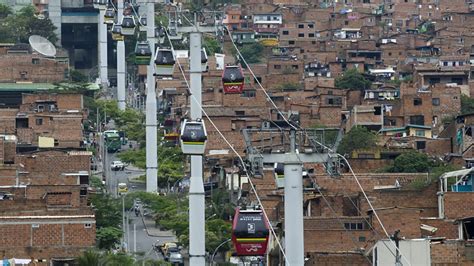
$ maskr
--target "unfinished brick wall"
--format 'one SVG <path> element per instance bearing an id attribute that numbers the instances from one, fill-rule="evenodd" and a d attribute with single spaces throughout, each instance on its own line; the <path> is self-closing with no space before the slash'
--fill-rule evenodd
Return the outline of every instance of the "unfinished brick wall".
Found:
<path id="1" fill-rule="evenodd" d="M 367 266 L 372 264 L 362 255 L 353 253 L 346 252 L 348 253 L 323 253 L 311 252 L 307 255 L 309 255 L 309 260 L 305 262 L 305 265 L 326 266 L 332 266 L 336 265 L 343 266 Z"/>
<path id="2" fill-rule="evenodd" d="M 474 216 L 474 208 L 471 206 L 474 206 L 474 193 L 470 192 L 445 192 L 444 197 L 444 205 L 445 215 L 447 219 L 457 219 L 467 217 Z"/>
<path id="3" fill-rule="evenodd" d="M 73 220 L 55 220 L 60 224 L 52 224 L 42 221 L 33 221 L 27 224 L 15 224 L 15 221 L 6 222 L 14 224 L 5 224 L 0 225 L 0 252 L 7 257 L 21 257 L 41 259 L 46 259 L 66 257 L 77 257 L 86 249 L 92 248 L 95 243 L 95 224 L 93 220 L 81 222 L 77 222 Z"/>
<path id="4" fill-rule="evenodd" d="M 432 265 L 441 266 L 462 265 L 464 264 L 459 264 L 461 259 L 461 255 L 463 252 L 463 247 L 462 242 L 456 241 L 446 241 L 442 243 L 431 244 L 431 261 Z M 468 263 L 464 265 L 469 265 Z"/>
<path id="5" fill-rule="evenodd" d="M 63 81 L 65 78 L 65 74 L 68 69 L 68 64 L 64 63 L 59 63 L 52 60 L 45 59 L 40 56 L 33 54 L 5 54 L 0 56 L 0 69 L 3 69 L 0 73 L 0 81 L 3 82 L 29 81 L 39 83 L 51 83 Z"/>
<path id="6" fill-rule="evenodd" d="M 437 230 L 436 232 L 432 233 L 425 230 L 421 230 L 422 235 L 426 236 L 439 237 L 444 237 L 449 240 L 450 239 L 457 239 L 458 237 L 458 226 L 459 225 L 455 224 L 454 220 L 447 220 L 443 219 L 433 218 L 429 217 L 431 218 L 420 218 L 420 222 L 423 224 L 435 227 Z"/>
<path id="7" fill-rule="evenodd" d="M 48 184 L 51 185 L 55 184 L 72 185 L 77 185 L 77 179 L 67 179 L 61 174 L 66 173 L 76 173 L 80 171 L 90 172 L 90 155 L 73 155 L 60 151 L 44 151 L 42 152 L 38 152 L 32 155 L 17 155 L 17 161 L 25 166 L 25 170 L 29 173 L 23 177 L 23 181 L 27 183 L 29 179 L 32 184 L 44 185 Z"/>

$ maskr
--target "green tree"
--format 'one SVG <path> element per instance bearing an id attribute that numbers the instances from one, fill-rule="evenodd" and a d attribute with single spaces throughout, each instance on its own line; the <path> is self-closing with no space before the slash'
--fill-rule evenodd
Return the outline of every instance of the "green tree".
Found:
<path id="1" fill-rule="evenodd" d="M 353 150 L 362 149 L 368 149 L 376 147 L 376 135 L 368 130 L 364 127 L 357 126 L 352 128 L 343 138 L 338 148 L 338 152 L 342 154 L 351 154 Z"/>
<path id="2" fill-rule="evenodd" d="M 208 56 L 211 56 L 215 54 L 216 53 L 220 53 L 221 51 L 221 45 L 217 39 L 213 37 L 204 36 L 203 45 L 205 47 L 206 51 L 208 54 Z"/>
<path id="3" fill-rule="evenodd" d="M 258 42 L 255 43 L 243 45 L 241 49 L 240 47 L 240 52 L 248 64 L 257 63 L 259 63 L 263 54 L 263 49 L 264 49 L 263 45 Z M 236 56 L 238 55 L 236 51 L 234 51 L 234 55 Z M 242 59 L 242 63 L 243 67 L 246 67 Z"/>
<path id="4" fill-rule="evenodd" d="M 70 77 L 72 82 L 75 82 L 84 83 L 88 82 L 88 80 L 87 76 L 80 72 L 80 71 L 73 69 L 71 70 L 70 71 Z"/>
<path id="5" fill-rule="evenodd" d="M 121 224 L 122 220 L 121 207 L 118 201 L 107 194 L 97 194 L 91 196 L 91 203 L 95 209 L 96 223 L 97 228 L 106 227 L 114 227 L 118 228 Z"/>
<path id="6" fill-rule="evenodd" d="M 49 18 L 38 18 L 35 13 L 36 11 L 35 6 L 29 5 L 19 10 L 18 12 L 11 16 L 7 16 L 2 22 L 3 26 L 11 28 L 9 35 L 0 35 L 0 41 L 20 42 L 24 43 L 28 43 L 28 38 L 32 35 L 39 35 L 45 38 L 54 43 L 59 39 L 54 32 L 57 29 Z"/>
<path id="7" fill-rule="evenodd" d="M 79 266 L 105 266 L 107 261 L 106 256 L 96 250 L 87 250 L 80 255 L 77 260 Z"/>
<path id="8" fill-rule="evenodd" d="M 97 229 L 96 232 L 97 245 L 99 249 L 102 249 L 109 250 L 113 248 L 118 244 L 120 244 L 120 239 L 122 236 L 122 230 L 118 228 L 109 226 L 107 227 L 102 227 Z"/>
<path id="9" fill-rule="evenodd" d="M 461 96 L 461 114 L 469 114 L 474 113 L 474 99 L 471 98 L 463 94 Z"/>
<path id="10" fill-rule="evenodd" d="M 343 75 L 336 78 L 335 83 L 336 88 L 339 88 L 355 90 L 363 90 L 370 89 L 371 85 L 371 82 L 365 78 L 362 74 L 357 71 L 358 70 L 354 68 L 352 69 L 346 70 L 343 74 Z"/>
<path id="11" fill-rule="evenodd" d="M 0 19 L 4 19 L 8 16 L 13 14 L 13 12 L 11 8 L 12 7 L 6 6 L 8 5 L 2 4 L 0 2 Z"/>
<path id="12" fill-rule="evenodd" d="M 410 151 L 400 155 L 395 158 L 393 167 L 391 172 L 404 173 L 422 173 L 427 172 L 433 165 L 433 163 L 425 153 L 421 153 L 416 151 Z"/>

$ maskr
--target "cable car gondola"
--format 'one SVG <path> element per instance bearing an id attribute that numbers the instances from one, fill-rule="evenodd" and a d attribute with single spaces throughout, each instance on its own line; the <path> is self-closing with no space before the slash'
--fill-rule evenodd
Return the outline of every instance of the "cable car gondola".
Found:
<path id="1" fill-rule="evenodd" d="M 93 3 L 93 7 L 96 9 L 100 9 L 105 10 L 106 6 L 108 2 L 108 0 L 94 0 Z"/>
<path id="2" fill-rule="evenodd" d="M 184 120 L 181 130 L 181 136 L 180 138 L 181 142 L 181 146 L 183 154 L 202 155 L 204 154 L 207 141 L 207 135 L 206 131 L 205 126 L 202 120 L 194 121 L 188 120 Z"/>
<path id="3" fill-rule="evenodd" d="M 222 76 L 222 80 L 224 89 L 224 93 L 229 94 L 238 94 L 242 93 L 244 85 L 244 78 L 242 68 L 238 65 L 234 65 L 230 66 L 225 66 L 225 68 Z"/>
<path id="4" fill-rule="evenodd" d="M 112 39 L 116 41 L 122 41 L 124 40 L 124 36 L 122 34 L 122 29 L 121 25 L 115 24 L 112 27 L 111 31 L 112 33 Z"/>
<path id="5" fill-rule="evenodd" d="M 205 48 L 202 48 L 201 53 L 201 66 L 202 72 L 207 72 L 208 70 L 208 56 L 206 51 Z"/>
<path id="6" fill-rule="evenodd" d="M 236 210 L 233 221 L 232 234 L 232 241 L 238 256 L 261 256 L 265 255 L 267 249 L 269 237 L 269 227 L 262 210 L 242 210 L 239 206 Z"/>
<path id="7" fill-rule="evenodd" d="M 172 76 L 173 72 L 174 72 L 175 62 L 175 58 L 173 53 L 172 50 L 168 49 L 161 48 L 157 47 L 156 54 L 154 59 L 155 63 L 155 75 L 158 76 Z"/>
<path id="8" fill-rule="evenodd" d="M 104 18 L 104 23 L 110 25 L 112 25 L 114 23 L 115 15 L 115 10 L 113 8 L 109 8 L 105 11 Z"/>
<path id="9" fill-rule="evenodd" d="M 122 19 L 122 24 L 121 22 L 122 30 L 122 35 L 128 36 L 133 35 L 134 35 L 135 31 L 135 27 L 136 25 L 135 20 L 133 16 L 124 16 Z"/>
<path id="10" fill-rule="evenodd" d="M 165 39 L 166 33 L 164 28 L 160 26 L 155 28 L 155 37 L 158 38 L 159 43 L 162 44 L 163 44 Z"/>
<path id="11" fill-rule="evenodd" d="M 141 42 L 137 42 L 135 49 L 135 64 L 140 65 L 148 65 L 150 64 L 151 56 L 151 51 L 149 43 L 147 41 L 143 41 Z"/>
<path id="12" fill-rule="evenodd" d="M 140 16 L 139 23 L 140 21 L 139 25 L 140 23 L 139 27 L 139 31 L 144 32 L 148 31 L 147 30 L 147 18 L 142 16 L 141 18 Z"/>

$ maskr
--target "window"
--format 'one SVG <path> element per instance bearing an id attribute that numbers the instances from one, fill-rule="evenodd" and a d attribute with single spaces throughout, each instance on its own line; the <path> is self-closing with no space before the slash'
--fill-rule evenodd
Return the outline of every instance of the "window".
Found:
<path id="1" fill-rule="evenodd" d="M 256 91 L 254 90 L 246 90 L 242 92 L 241 97 L 253 98 L 256 97 Z"/>
<path id="2" fill-rule="evenodd" d="M 300 67 L 297 65 L 292 65 L 292 69 L 295 70 L 296 70 Z"/>
<path id="3" fill-rule="evenodd" d="M 37 65 L 40 63 L 40 59 L 38 58 L 32 58 L 32 64 Z"/>
<path id="4" fill-rule="evenodd" d="M 306 51 L 304 49 L 300 49 L 300 53 L 304 53 Z"/>
<path id="5" fill-rule="evenodd" d="M 245 111 L 235 111 L 235 114 L 238 116 L 245 116 Z"/>
<path id="6" fill-rule="evenodd" d="M 359 159 L 374 159 L 375 157 L 376 156 L 372 153 L 359 153 L 358 156 Z"/>
<path id="7" fill-rule="evenodd" d="M 414 116 L 410 116 L 409 121 L 410 119 L 410 124 L 417 125 L 424 125 L 424 116 L 422 115 L 416 115 Z"/>
<path id="8" fill-rule="evenodd" d="M 416 141 L 416 149 L 418 150 L 422 150 L 426 149 L 426 142 L 424 141 Z"/>
<path id="9" fill-rule="evenodd" d="M 28 122 L 28 118 L 16 118 L 16 128 L 27 128 L 29 127 Z"/>
<path id="10" fill-rule="evenodd" d="M 440 104 L 440 98 L 433 98 L 432 101 L 432 105 L 435 106 L 439 106 Z"/>
<path id="11" fill-rule="evenodd" d="M 440 81 L 440 78 L 430 78 L 429 80 L 429 84 L 432 85 L 436 85 L 434 84 L 440 83 L 441 79 Z"/>
<path id="12" fill-rule="evenodd" d="M 424 137 L 425 135 L 425 130 L 416 130 L 415 133 L 416 136 L 420 137 Z"/>
<path id="13" fill-rule="evenodd" d="M 380 106 L 375 106 L 374 109 L 374 115 L 381 115 L 382 113 L 382 107 Z"/>
<path id="14" fill-rule="evenodd" d="M 390 52 L 389 51 L 388 56 L 392 56 L 392 53 Z"/>
<path id="15" fill-rule="evenodd" d="M 42 125 L 43 123 L 43 118 L 36 118 L 36 125 Z"/>
<path id="16" fill-rule="evenodd" d="M 422 99 L 420 98 L 414 98 L 413 102 L 414 106 L 418 106 L 422 105 Z"/>
<path id="17" fill-rule="evenodd" d="M 308 24 L 308 28 L 314 28 L 314 24 Z"/>
<path id="18" fill-rule="evenodd" d="M 314 33 L 310 33 L 309 32 L 308 37 L 312 38 L 316 36 L 315 35 Z"/>
<path id="19" fill-rule="evenodd" d="M 254 80 L 254 83 L 261 83 L 262 82 L 262 78 L 257 76 Z"/>
<path id="20" fill-rule="evenodd" d="M 315 43 L 316 45 L 316 41 L 315 41 L 310 42 L 314 45 Z"/>
<path id="21" fill-rule="evenodd" d="M 452 78 L 451 81 L 452 83 L 456 83 L 458 85 L 463 85 L 463 78 Z"/>
<path id="22" fill-rule="evenodd" d="M 281 33 L 284 35 L 289 35 L 289 31 L 287 30 L 285 30 Z"/>
<path id="23" fill-rule="evenodd" d="M 448 62 L 446 61 L 444 61 L 443 64 L 443 66 L 448 66 Z"/>
<path id="24" fill-rule="evenodd" d="M 304 33 L 298 33 L 298 37 L 302 38 L 303 36 L 304 38 Z"/>
<path id="25" fill-rule="evenodd" d="M 274 69 L 281 69 L 281 65 L 274 65 Z"/>
<path id="26" fill-rule="evenodd" d="M 84 228 L 88 228 L 86 229 L 92 228 L 92 224 L 90 223 L 85 223 L 84 226 Z"/>
<path id="27" fill-rule="evenodd" d="M 291 40 L 287 43 L 289 43 L 289 45 L 294 45 L 295 43 L 296 42 Z"/>
<path id="28" fill-rule="evenodd" d="M 345 20 L 347 21 L 344 21 L 345 26 L 346 25 L 349 25 L 349 21 Z"/>
<path id="29" fill-rule="evenodd" d="M 298 24 L 298 28 L 304 28 L 304 24 Z"/>
<path id="30" fill-rule="evenodd" d="M 344 225 L 345 229 L 350 230 L 362 230 L 364 229 L 364 225 L 363 223 L 359 223 L 353 222 L 355 223 L 344 223 Z"/>

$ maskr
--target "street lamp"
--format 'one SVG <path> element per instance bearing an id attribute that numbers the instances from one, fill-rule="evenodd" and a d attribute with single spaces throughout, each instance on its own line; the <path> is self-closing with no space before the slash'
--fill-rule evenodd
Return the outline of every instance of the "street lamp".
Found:
<path id="1" fill-rule="evenodd" d="M 226 240 L 217 246 L 213 253 L 211 257 L 211 265 L 215 264 L 214 263 L 214 259 L 215 255 L 220 247 L 227 243 L 231 241 L 231 239 L 228 239 Z"/>

